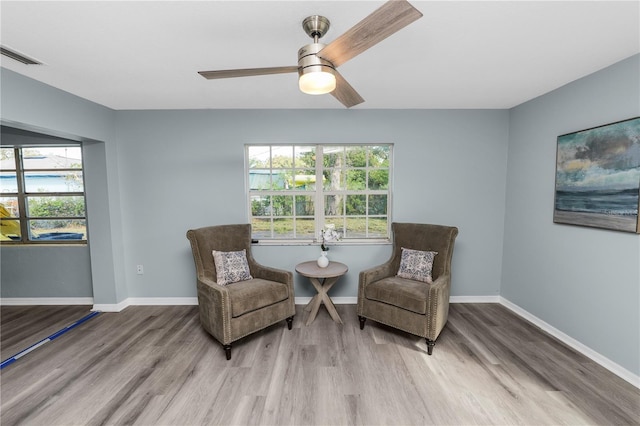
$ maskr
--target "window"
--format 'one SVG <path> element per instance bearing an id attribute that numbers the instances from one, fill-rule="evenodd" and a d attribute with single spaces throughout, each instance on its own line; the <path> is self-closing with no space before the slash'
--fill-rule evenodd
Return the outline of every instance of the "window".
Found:
<path id="1" fill-rule="evenodd" d="M 374 145 L 246 145 L 245 150 L 249 213 L 254 239 L 265 241 L 314 241 L 325 225 L 333 224 L 336 230 L 341 233 L 343 242 L 385 241 L 389 239 L 390 229 L 392 144 L 378 144 Z"/>
<path id="2" fill-rule="evenodd" d="M 82 160 L 82 153 L 80 145 L 53 146 L 0 147 L 0 240 L 2 244 L 21 243 L 86 243 L 86 220 Z"/>

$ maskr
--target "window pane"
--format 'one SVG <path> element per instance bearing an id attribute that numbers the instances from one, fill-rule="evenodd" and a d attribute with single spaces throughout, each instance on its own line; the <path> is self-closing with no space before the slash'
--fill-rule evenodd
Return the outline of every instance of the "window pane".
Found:
<path id="1" fill-rule="evenodd" d="M 347 190 L 364 190 L 366 187 L 366 171 L 361 169 L 359 170 L 350 170 L 346 172 Z"/>
<path id="2" fill-rule="evenodd" d="M 313 218 L 298 218 L 296 221 L 296 238 L 313 238 L 315 233 L 315 227 Z"/>
<path id="3" fill-rule="evenodd" d="M 387 211 L 387 195 L 369 195 L 368 214 L 370 215 L 386 215 Z"/>
<path id="4" fill-rule="evenodd" d="M 272 168 L 293 168 L 293 146 L 273 146 L 272 149 Z"/>
<path id="5" fill-rule="evenodd" d="M 347 195 L 346 206 L 346 215 L 366 215 L 366 195 Z"/>
<path id="6" fill-rule="evenodd" d="M 0 192 L 5 193 L 17 193 L 18 191 L 16 172 L 6 172 L 2 171 L 4 172 L 0 172 Z"/>
<path id="7" fill-rule="evenodd" d="M 295 173 L 292 169 L 282 169 L 273 172 L 279 174 L 279 178 L 284 182 L 284 187 L 278 186 L 273 189 L 282 190 L 295 190 L 295 181 L 294 177 Z"/>
<path id="8" fill-rule="evenodd" d="M 314 198 L 313 196 L 295 196 L 296 210 L 296 216 L 314 216 L 315 213 Z"/>
<path id="9" fill-rule="evenodd" d="M 82 156 L 80 147 L 40 147 L 36 148 L 23 148 L 23 168 L 26 170 L 49 169 L 57 169 L 82 168 Z"/>
<path id="10" fill-rule="evenodd" d="M 305 190 L 314 191 L 316 188 L 316 177 L 315 170 L 311 169 L 307 169 L 303 170 L 298 170 L 295 175 L 295 186 L 294 184 L 296 190 Z"/>
<path id="11" fill-rule="evenodd" d="M 79 172 L 63 172 L 59 173 L 43 172 L 25 172 L 24 176 L 25 182 L 25 192 L 81 192 L 84 190 L 83 183 L 82 172 L 78 171 Z"/>
<path id="12" fill-rule="evenodd" d="M 30 240 L 39 241 L 76 240 L 86 240 L 86 224 L 85 220 L 66 219 L 66 220 L 59 219 L 57 220 L 33 220 L 29 221 Z"/>
<path id="13" fill-rule="evenodd" d="M 0 170 L 14 170 L 15 168 L 14 148 L 0 148 Z"/>
<path id="14" fill-rule="evenodd" d="M 340 169 L 331 169 L 323 171 L 324 184 L 323 186 L 325 190 L 337 190 L 344 189 L 345 176 L 345 172 Z"/>
<path id="15" fill-rule="evenodd" d="M 274 233 L 274 237 L 279 238 L 293 238 L 294 234 L 293 219 L 291 218 L 284 219 L 273 219 Z"/>
<path id="16" fill-rule="evenodd" d="M 316 157 L 316 151 L 315 147 L 311 146 L 295 146 L 295 162 L 294 166 L 297 168 L 311 168 L 315 175 Z"/>
<path id="17" fill-rule="evenodd" d="M 325 201 L 325 215 L 330 216 L 343 215 L 344 203 L 343 205 L 344 195 L 325 195 L 324 199 Z"/>
<path id="18" fill-rule="evenodd" d="M 369 167 L 389 167 L 389 160 L 390 146 L 374 146 L 370 148 L 369 159 Z"/>
<path id="19" fill-rule="evenodd" d="M 366 155 L 366 147 L 356 146 L 348 147 L 346 152 L 347 160 L 346 165 L 349 167 L 366 167 L 367 158 Z"/>
<path id="20" fill-rule="evenodd" d="M 271 208 L 270 204 L 271 196 L 251 196 L 251 216 L 269 216 L 271 213 Z"/>
<path id="21" fill-rule="evenodd" d="M 346 219 L 346 229 L 344 237 L 347 238 L 366 238 L 366 218 L 362 217 L 358 217 L 354 218 L 351 217 Z"/>
<path id="22" fill-rule="evenodd" d="M 338 168 L 343 167 L 345 163 L 344 158 L 344 147 L 338 146 L 325 146 L 323 149 L 324 156 L 323 159 L 323 164 L 324 168 L 332 168 L 336 167 Z"/>
<path id="23" fill-rule="evenodd" d="M 248 146 L 248 163 L 250 168 L 257 168 L 270 169 L 270 146 Z"/>
<path id="24" fill-rule="evenodd" d="M 19 217 L 19 210 L 18 201 L 17 197 L 0 197 L 0 212 L 2 212 L 1 217 Z"/>
<path id="25" fill-rule="evenodd" d="M 273 173 L 269 170 L 253 169 L 249 171 L 249 184 L 250 190 L 261 190 L 284 189 L 288 188 L 288 185 L 285 174 L 281 172 Z"/>
<path id="26" fill-rule="evenodd" d="M 252 236 L 257 239 L 264 238 L 271 238 L 271 219 L 266 219 L 252 218 Z"/>
<path id="27" fill-rule="evenodd" d="M 388 169 L 374 169 L 369 171 L 369 176 L 368 185 L 369 189 L 375 190 L 384 189 L 388 189 L 389 185 L 389 173 Z"/>
<path id="28" fill-rule="evenodd" d="M 293 216 L 293 196 L 273 196 L 272 199 L 273 205 L 272 203 L 273 215 L 276 216 Z"/>
<path id="29" fill-rule="evenodd" d="M 27 209 L 29 217 L 85 217 L 85 208 L 84 197 L 78 196 L 59 196 L 57 197 L 27 197 Z"/>
<path id="30" fill-rule="evenodd" d="M 369 218 L 368 225 L 368 237 L 373 238 L 388 238 L 388 226 L 386 217 L 377 217 L 375 218 Z"/>
<path id="31" fill-rule="evenodd" d="M 8 219 L 0 219 L 0 241 L 20 241 L 21 237 L 20 222 L 19 220 Z"/>
<path id="32" fill-rule="evenodd" d="M 16 197 L 2 197 L 0 205 L 0 219 L 1 217 L 0 226 L 0 240 L 19 240 L 21 235 L 20 226 L 20 221 L 16 219 L 7 219 L 19 216 L 18 201 Z"/>

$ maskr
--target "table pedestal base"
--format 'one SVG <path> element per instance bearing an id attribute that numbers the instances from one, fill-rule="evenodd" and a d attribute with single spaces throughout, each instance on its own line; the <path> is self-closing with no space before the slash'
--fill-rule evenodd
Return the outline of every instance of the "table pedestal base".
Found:
<path id="1" fill-rule="evenodd" d="M 309 279 L 318 293 L 311 300 L 304 309 L 305 311 L 309 312 L 306 323 L 307 327 L 315 320 L 320 306 L 323 302 L 332 319 L 339 324 L 343 324 L 343 323 L 333 303 L 327 294 L 333 285 L 338 281 L 339 277 L 324 278 L 322 283 L 319 278 L 309 277 Z"/>

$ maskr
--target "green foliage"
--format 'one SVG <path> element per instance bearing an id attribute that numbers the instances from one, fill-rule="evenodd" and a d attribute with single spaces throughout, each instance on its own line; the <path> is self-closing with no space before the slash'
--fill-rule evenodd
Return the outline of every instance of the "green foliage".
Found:
<path id="1" fill-rule="evenodd" d="M 35 197 L 29 199 L 29 213 L 31 217 L 47 218 L 70 217 L 85 217 L 85 205 L 83 197 Z M 37 221 L 39 226 L 47 228 L 61 228 L 69 225 L 69 220 L 60 219 L 60 220 Z"/>

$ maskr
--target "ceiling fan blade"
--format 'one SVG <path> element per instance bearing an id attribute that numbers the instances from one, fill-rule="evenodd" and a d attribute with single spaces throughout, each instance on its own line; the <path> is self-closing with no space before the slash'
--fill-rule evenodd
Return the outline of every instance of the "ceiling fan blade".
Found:
<path id="1" fill-rule="evenodd" d="M 416 20 L 423 16 L 421 12 L 416 9 L 406 0 L 390 0 L 322 49 L 317 55 L 330 62 L 337 67 L 383 40 Z"/>
<path id="2" fill-rule="evenodd" d="M 338 71 L 334 71 L 336 79 L 336 88 L 330 93 L 346 107 L 349 108 L 365 101 L 346 80 Z"/>
<path id="3" fill-rule="evenodd" d="M 246 69 L 219 70 L 217 71 L 201 71 L 197 73 L 208 79 L 215 79 L 239 77 L 254 76 L 298 72 L 298 66 L 288 66 L 286 67 L 254 68 Z"/>

